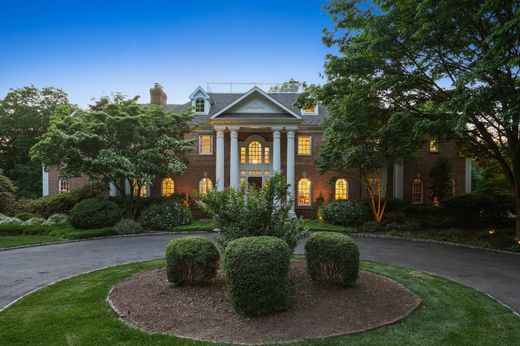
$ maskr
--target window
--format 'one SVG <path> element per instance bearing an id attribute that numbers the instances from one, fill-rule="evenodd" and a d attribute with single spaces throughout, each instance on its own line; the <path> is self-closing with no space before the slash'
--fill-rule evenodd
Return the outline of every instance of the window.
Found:
<path id="1" fill-rule="evenodd" d="M 197 98 L 195 101 L 195 112 L 201 113 L 205 112 L 205 100 L 202 98 Z"/>
<path id="2" fill-rule="evenodd" d="M 310 206 L 311 204 L 311 184 L 310 180 L 306 178 L 301 178 L 298 183 L 298 187 L 297 204 L 301 206 Z"/>
<path id="3" fill-rule="evenodd" d="M 252 141 L 249 145 L 248 152 L 249 150 L 248 156 L 249 154 L 249 163 L 252 164 L 261 164 L 262 162 L 262 145 L 257 141 Z"/>
<path id="4" fill-rule="evenodd" d="M 298 136 L 298 155 L 311 155 L 311 136 Z"/>
<path id="5" fill-rule="evenodd" d="M 429 141 L 429 151 L 432 152 L 438 152 L 439 150 L 437 140 L 433 139 Z"/>
<path id="6" fill-rule="evenodd" d="M 140 182 L 135 178 L 133 180 L 133 195 L 139 197 L 147 197 L 147 184 Z M 142 184 L 140 188 L 138 184 Z"/>
<path id="7" fill-rule="evenodd" d="M 213 185 L 211 179 L 207 178 L 204 178 L 199 181 L 199 193 L 203 194 L 207 194 L 208 193 L 213 189 Z"/>
<path id="8" fill-rule="evenodd" d="M 265 147 L 264 151 L 265 153 L 264 163 L 267 164 L 271 163 L 270 162 L 270 149 L 269 147 Z"/>
<path id="9" fill-rule="evenodd" d="M 340 178 L 342 179 L 337 179 L 335 185 L 335 199 L 338 200 L 347 200 L 348 198 L 348 184 L 346 179 Z"/>
<path id="10" fill-rule="evenodd" d="M 245 147 L 241 147 L 240 156 L 240 158 L 241 164 L 245 164 L 246 162 L 246 149 Z"/>
<path id="11" fill-rule="evenodd" d="M 61 193 L 70 192 L 70 187 L 69 180 L 63 179 L 59 179 L 58 182 L 58 193 Z"/>
<path id="12" fill-rule="evenodd" d="M 423 186 L 422 181 L 420 178 L 416 178 L 413 180 L 412 191 L 412 202 L 415 203 L 422 203 L 423 201 Z"/>
<path id="13" fill-rule="evenodd" d="M 167 177 L 162 180 L 162 196 L 165 197 L 169 197 L 173 195 L 174 191 L 174 180 L 171 178 Z"/>
<path id="14" fill-rule="evenodd" d="M 211 155 L 213 150 L 213 136 L 211 135 L 199 135 L 199 154 L 202 155 Z"/>
<path id="15" fill-rule="evenodd" d="M 451 197 L 454 197 L 456 193 L 456 183 L 455 179 L 451 178 L 449 184 L 450 182 L 450 187 Z"/>
<path id="16" fill-rule="evenodd" d="M 315 111 L 315 106 L 313 106 L 305 108 L 305 112 L 308 113 L 314 113 Z"/>

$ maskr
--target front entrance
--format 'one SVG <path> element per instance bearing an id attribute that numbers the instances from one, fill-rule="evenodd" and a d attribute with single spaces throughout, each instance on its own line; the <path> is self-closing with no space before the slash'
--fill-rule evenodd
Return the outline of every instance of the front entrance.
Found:
<path id="1" fill-rule="evenodd" d="M 248 177 L 247 180 L 249 186 L 254 186 L 258 188 L 259 190 L 262 186 L 262 177 Z"/>

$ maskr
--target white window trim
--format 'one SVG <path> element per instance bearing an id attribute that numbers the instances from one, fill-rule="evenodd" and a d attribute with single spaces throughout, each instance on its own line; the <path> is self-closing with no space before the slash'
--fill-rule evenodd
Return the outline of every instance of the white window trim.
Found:
<path id="1" fill-rule="evenodd" d="M 70 180 L 66 179 L 59 178 L 58 181 L 58 193 L 61 193 L 70 192 Z M 68 187 L 67 191 L 62 191 L 62 184 L 65 182 L 67 182 Z"/>
<path id="2" fill-rule="evenodd" d="M 312 156 L 313 152 L 312 148 L 313 146 L 313 136 L 310 134 L 297 134 L 297 142 L 296 140 L 297 148 L 296 147 L 297 155 L 299 156 Z M 301 154 L 299 150 L 299 137 L 309 137 L 309 154 Z"/>
<path id="3" fill-rule="evenodd" d="M 416 177 L 415 179 L 414 177 L 414 181 L 412 183 L 412 204 L 422 204 L 424 200 L 424 185 L 422 179 L 418 180 L 420 181 L 421 191 L 421 196 L 420 201 L 414 201 L 414 186 Z"/>
<path id="4" fill-rule="evenodd" d="M 198 137 L 198 154 L 201 155 L 213 155 L 213 140 L 214 142 L 213 134 L 199 134 Z M 210 153 L 202 153 L 201 150 L 202 145 L 201 144 L 201 137 L 203 136 L 210 136 L 211 138 L 211 140 Z"/>
<path id="5" fill-rule="evenodd" d="M 297 206 L 306 207 L 312 206 L 312 186 L 313 186 L 312 182 L 309 178 L 303 177 L 299 179 L 297 183 L 297 189 L 296 202 Z M 307 179 L 309 182 L 309 203 L 307 204 L 301 204 L 299 200 L 300 188 L 299 190 L 300 184 L 299 184 L 302 179 Z"/>
<path id="6" fill-rule="evenodd" d="M 348 179 L 344 178 L 337 178 L 335 184 L 334 196 L 334 200 L 339 201 L 344 201 L 349 200 L 349 184 L 350 186 Z M 344 199 L 337 199 L 337 182 L 341 179 L 345 181 L 345 190 L 346 198 Z"/>

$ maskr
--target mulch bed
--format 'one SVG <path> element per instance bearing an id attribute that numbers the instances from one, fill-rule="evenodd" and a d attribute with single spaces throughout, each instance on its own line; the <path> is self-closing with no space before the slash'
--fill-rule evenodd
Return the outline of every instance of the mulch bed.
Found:
<path id="1" fill-rule="evenodd" d="M 121 319 L 134 326 L 152 332 L 160 332 L 188 338 L 218 342 L 230 342 L 252 344 L 277 341 L 289 341 L 357 333 L 398 321 L 411 313 L 420 303 L 420 299 L 403 286 L 388 278 L 367 272 L 361 272 L 355 288 L 343 288 L 317 285 L 307 275 L 305 261 L 295 260 L 291 264 L 290 279 L 292 289 L 292 305 L 287 311 L 273 315 L 250 318 L 239 315 L 235 312 L 227 297 L 225 278 L 221 272 L 208 286 L 198 287 L 177 287 L 166 281 L 165 269 L 161 268 L 139 273 L 114 287 L 108 297 L 109 303 Z"/>

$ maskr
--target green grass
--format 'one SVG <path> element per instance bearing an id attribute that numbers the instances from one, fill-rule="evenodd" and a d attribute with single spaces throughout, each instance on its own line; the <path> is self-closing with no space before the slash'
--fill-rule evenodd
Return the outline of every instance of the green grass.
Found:
<path id="1" fill-rule="evenodd" d="M 27 236 L 4 236 L 0 237 L 0 248 L 9 248 L 19 246 L 37 244 L 44 243 L 57 242 L 61 240 L 50 236 L 32 235 Z"/>
<path id="2" fill-rule="evenodd" d="M 356 228 L 336 225 L 326 223 L 317 221 L 318 220 L 314 220 L 306 219 L 308 220 L 304 220 L 304 223 L 307 228 L 311 231 L 327 231 L 332 232 L 349 233 L 353 233 L 357 232 Z"/>
<path id="3" fill-rule="evenodd" d="M 189 224 L 188 225 L 178 226 L 174 228 L 174 232 L 188 232 L 209 231 L 213 231 L 213 230 L 216 226 L 215 222 L 213 220 L 209 219 L 199 219 L 201 220 L 196 220 Z"/>
<path id="4" fill-rule="evenodd" d="M 105 302 L 106 295 L 113 285 L 137 272 L 164 265 L 161 260 L 127 265 L 106 269 L 65 280 L 29 295 L 0 314 L 0 338 L 2 345 L 32 345 L 36 344 L 69 345 L 213 345 L 164 335 L 150 334 L 133 329 L 116 319 Z M 445 279 L 407 268 L 364 261 L 361 268 L 394 278 L 406 286 L 421 297 L 422 303 L 418 310 L 401 322 L 357 335 L 305 341 L 297 344 L 302 345 L 498 345 L 516 345 L 520 337 L 520 319 L 509 310 L 480 292 Z"/>

